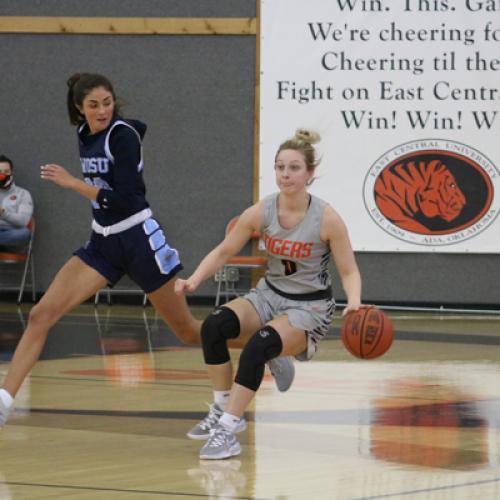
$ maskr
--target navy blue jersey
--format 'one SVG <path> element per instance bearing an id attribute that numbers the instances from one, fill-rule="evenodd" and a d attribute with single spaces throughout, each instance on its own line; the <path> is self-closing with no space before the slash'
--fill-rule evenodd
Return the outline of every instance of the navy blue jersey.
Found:
<path id="1" fill-rule="evenodd" d="M 84 123 L 78 127 L 78 134 L 80 154 L 83 176 L 86 183 L 99 188 L 96 202 L 92 200 L 93 215 L 95 220 L 102 226 L 108 226 L 116 223 L 150 206 L 145 197 L 145 186 L 142 175 L 143 167 L 142 142 L 146 129 L 146 124 L 136 120 L 125 120 L 115 116 L 108 128 L 96 134 L 90 134 L 88 124 Z"/>

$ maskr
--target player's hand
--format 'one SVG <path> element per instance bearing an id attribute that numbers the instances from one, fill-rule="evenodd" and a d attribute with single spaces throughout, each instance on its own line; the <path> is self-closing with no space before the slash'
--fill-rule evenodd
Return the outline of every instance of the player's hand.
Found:
<path id="1" fill-rule="evenodd" d="M 358 302 L 357 302 L 355 303 L 348 303 L 344 309 L 342 313 L 342 317 L 344 317 L 351 312 L 357 311 L 361 308 L 366 308 L 371 307 L 373 306 L 362 304 Z"/>
<path id="2" fill-rule="evenodd" d="M 174 292 L 180 295 L 183 293 L 190 292 L 194 292 L 196 289 L 198 285 L 191 277 L 186 280 L 178 278 L 175 282 L 174 287 Z"/>
<path id="3" fill-rule="evenodd" d="M 63 167 L 59 165 L 55 164 L 47 164 L 40 167 L 41 171 L 41 178 L 52 182 L 62 187 L 66 188 L 70 188 L 75 182 L 76 178 L 72 175 Z"/>

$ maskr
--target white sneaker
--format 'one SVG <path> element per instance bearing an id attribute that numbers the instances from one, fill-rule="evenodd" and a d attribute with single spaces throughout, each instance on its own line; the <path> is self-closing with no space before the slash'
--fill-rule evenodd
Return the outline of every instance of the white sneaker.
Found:
<path id="1" fill-rule="evenodd" d="M 277 357 L 272 359 L 267 363 L 274 378 L 276 384 L 279 391 L 284 392 L 288 390 L 292 384 L 295 374 L 295 369 L 292 357 Z"/>
<path id="2" fill-rule="evenodd" d="M 210 436 L 210 431 L 218 424 L 219 420 L 223 413 L 223 410 L 219 406 L 215 404 L 209 405 L 209 411 L 206 417 L 193 427 L 186 435 L 191 439 L 200 440 L 207 440 Z M 235 431 L 237 433 L 244 431 L 247 427 L 246 419 L 241 418 Z"/>
<path id="3" fill-rule="evenodd" d="M 241 447 L 234 433 L 231 432 L 218 423 L 210 432 L 210 436 L 207 442 L 200 451 L 200 459 L 216 460 L 223 459 L 238 455 L 241 453 Z"/>

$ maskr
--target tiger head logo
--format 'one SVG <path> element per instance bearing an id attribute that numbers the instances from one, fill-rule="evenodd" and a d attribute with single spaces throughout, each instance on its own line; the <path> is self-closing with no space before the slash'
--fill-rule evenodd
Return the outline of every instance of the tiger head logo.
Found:
<path id="1" fill-rule="evenodd" d="M 392 223 L 405 230 L 423 234 L 430 234 L 431 231 L 424 222 L 438 218 L 450 223 L 458 217 L 467 202 L 466 197 L 449 169 L 438 159 L 428 161 L 422 160 L 413 160 L 396 164 L 384 169 L 376 180 L 374 187 L 375 202 L 379 209 Z"/>
<path id="2" fill-rule="evenodd" d="M 457 245 L 467 240 L 474 246 L 473 240 L 480 234 L 488 231 L 500 214 L 500 172 L 494 163 L 482 153 L 470 145 L 447 139 L 419 139 L 397 145 L 381 154 L 368 169 L 363 183 L 363 197 L 366 210 L 374 223 L 390 237 L 381 242 L 382 248 L 395 250 L 414 248 L 406 246 L 400 247 L 399 241 L 433 249 L 450 245 Z M 498 243 L 490 239 L 488 249 L 498 250 Z M 476 248 L 485 248 L 479 240 Z"/>

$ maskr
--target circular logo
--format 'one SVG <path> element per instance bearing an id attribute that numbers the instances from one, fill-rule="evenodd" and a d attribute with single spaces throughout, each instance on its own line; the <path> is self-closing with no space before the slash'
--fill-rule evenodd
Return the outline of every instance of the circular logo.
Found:
<path id="1" fill-rule="evenodd" d="M 398 239 L 419 245 L 436 246 L 455 244 L 476 236 L 490 226 L 499 214 L 499 195 L 495 196 L 495 191 L 500 189 L 500 172 L 488 158 L 472 147 L 454 141 L 438 139 L 424 139 L 398 145 L 378 158 L 369 169 L 364 182 L 364 200 L 366 208 L 373 220 L 386 232 Z"/>

